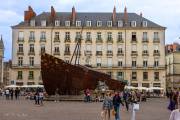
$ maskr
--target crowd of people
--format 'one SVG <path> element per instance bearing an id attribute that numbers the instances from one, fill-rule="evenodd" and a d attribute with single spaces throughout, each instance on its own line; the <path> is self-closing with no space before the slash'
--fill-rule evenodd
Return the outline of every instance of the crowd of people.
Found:
<path id="1" fill-rule="evenodd" d="M 18 88 L 15 89 L 11 88 L 12 89 L 8 88 L 6 89 L 0 89 L 0 96 L 5 96 L 6 100 L 13 100 L 15 96 L 16 101 L 18 98 L 19 100 L 20 93 L 20 89 Z"/>

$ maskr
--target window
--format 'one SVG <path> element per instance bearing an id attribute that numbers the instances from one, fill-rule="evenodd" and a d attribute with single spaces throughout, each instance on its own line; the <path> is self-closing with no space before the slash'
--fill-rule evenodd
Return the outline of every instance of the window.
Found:
<path id="1" fill-rule="evenodd" d="M 30 52 L 34 52 L 34 44 L 30 44 Z"/>
<path id="2" fill-rule="evenodd" d="M 123 27 L 123 21 L 118 21 L 118 27 Z"/>
<path id="3" fill-rule="evenodd" d="M 136 21 L 131 21 L 131 27 L 136 27 Z"/>
<path id="4" fill-rule="evenodd" d="M 136 61 L 134 59 L 132 62 L 132 67 L 136 67 Z"/>
<path id="5" fill-rule="evenodd" d="M 45 45 L 41 45 L 41 53 L 45 53 Z"/>
<path id="6" fill-rule="evenodd" d="M 148 79 L 148 72 L 143 72 L 143 79 L 146 80 Z"/>
<path id="7" fill-rule="evenodd" d="M 23 64 L 23 57 L 18 57 L 18 66 L 22 66 Z"/>
<path id="8" fill-rule="evenodd" d="M 60 52 L 59 47 L 54 47 L 54 51 L 55 53 L 59 53 Z"/>
<path id="9" fill-rule="evenodd" d="M 159 80 L 159 72 L 154 72 L 154 80 Z"/>
<path id="10" fill-rule="evenodd" d="M 29 77 L 27 78 L 31 79 L 34 79 L 34 71 L 29 71 Z"/>
<path id="11" fill-rule="evenodd" d="M 123 80 L 124 78 L 124 73 L 122 72 L 117 72 L 117 79 L 119 80 Z"/>
<path id="12" fill-rule="evenodd" d="M 136 72 L 132 72 L 132 80 L 136 80 L 137 78 L 137 73 Z"/>
<path id="13" fill-rule="evenodd" d="M 118 47 L 118 53 L 121 54 L 123 53 L 123 47 L 124 46 L 120 45 Z"/>
<path id="14" fill-rule="evenodd" d="M 46 26 L 46 20 L 42 20 L 41 22 L 41 26 L 44 27 Z"/>
<path id="15" fill-rule="evenodd" d="M 65 32 L 65 40 L 70 40 L 70 32 Z"/>
<path id="16" fill-rule="evenodd" d="M 23 44 L 19 44 L 19 48 L 18 52 L 23 52 Z"/>
<path id="17" fill-rule="evenodd" d="M 22 71 L 18 71 L 18 74 L 17 79 L 21 79 L 19 80 L 23 79 L 23 72 Z"/>
<path id="18" fill-rule="evenodd" d="M 101 32 L 97 32 L 97 40 L 101 40 L 102 39 L 101 36 Z"/>
<path id="19" fill-rule="evenodd" d="M 30 66 L 34 66 L 34 57 L 29 57 L 29 64 Z"/>
<path id="20" fill-rule="evenodd" d="M 143 27 L 147 27 L 147 21 L 143 21 L 142 24 Z"/>
<path id="21" fill-rule="evenodd" d="M 18 40 L 24 40 L 24 32 L 20 31 L 18 34 Z"/>
<path id="22" fill-rule="evenodd" d="M 56 40 L 60 40 L 60 36 L 59 32 L 55 32 L 55 38 Z"/>
<path id="23" fill-rule="evenodd" d="M 159 33 L 158 32 L 154 32 L 154 40 L 159 40 Z"/>
<path id="24" fill-rule="evenodd" d="M 46 38 L 46 32 L 42 31 L 44 32 L 41 32 L 40 37 L 41 40 L 45 40 Z"/>
<path id="25" fill-rule="evenodd" d="M 108 27 L 112 27 L 112 21 L 107 21 L 107 25 Z"/>
<path id="26" fill-rule="evenodd" d="M 147 60 L 143 60 L 143 67 L 147 67 L 148 63 L 148 61 Z"/>
<path id="27" fill-rule="evenodd" d="M 68 27 L 70 26 L 70 21 L 65 21 L 65 26 Z"/>
<path id="28" fill-rule="evenodd" d="M 79 27 L 81 26 L 81 21 L 76 21 L 76 26 Z"/>
<path id="29" fill-rule="evenodd" d="M 147 32 L 143 32 L 143 41 L 147 41 L 148 40 L 147 36 Z"/>
<path id="30" fill-rule="evenodd" d="M 123 63 L 122 60 L 119 60 L 118 63 L 118 67 L 122 67 Z"/>
<path id="31" fill-rule="evenodd" d="M 65 45 L 65 52 L 70 52 L 70 45 Z"/>
<path id="32" fill-rule="evenodd" d="M 102 21 L 97 21 L 97 27 L 101 27 L 102 25 Z"/>
<path id="33" fill-rule="evenodd" d="M 31 40 L 35 40 L 35 32 L 34 31 L 30 31 L 30 34 L 29 39 Z"/>
<path id="34" fill-rule="evenodd" d="M 31 20 L 30 22 L 30 26 L 35 26 L 35 20 Z"/>
<path id="35" fill-rule="evenodd" d="M 91 32 L 87 32 L 86 35 L 87 40 L 90 40 L 91 38 Z"/>
<path id="36" fill-rule="evenodd" d="M 112 58 L 107 58 L 107 61 L 108 67 L 112 67 Z"/>
<path id="37" fill-rule="evenodd" d="M 122 33 L 123 32 L 118 32 L 118 41 L 122 41 L 123 40 Z"/>
<path id="38" fill-rule="evenodd" d="M 143 45 L 143 53 L 148 53 L 148 46 L 147 45 Z"/>
<path id="39" fill-rule="evenodd" d="M 60 26 L 60 21 L 59 20 L 55 20 L 55 25 L 56 27 Z"/>
<path id="40" fill-rule="evenodd" d="M 159 60 L 155 60 L 154 63 L 154 67 L 158 67 L 159 65 Z"/>
<path id="41" fill-rule="evenodd" d="M 101 58 L 98 58 L 96 59 L 97 67 L 99 67 L 101 66 Z"/>
<path id="42" fill-rule="evenodd" d="M 112 32 L 109 32 L 107 33 L 108 37 L 107 35 L 108 39 L 108 40 L 112 40 Z"/>
<path id="43" fill-rule="evenodd" d="M 158 45 L 154 45 L 154 53 L 159 53 L 159 46 Z"/>
<path id="44" fill-rule="evenodd" d="M 91 21 L 86 21 L 86 25 L 87 27 L 91 27 Z"/>
<path id="45" fill-rule="evenodd" d="M 136 41 L 136 32 L 132 32 L 132 41 Z"/>

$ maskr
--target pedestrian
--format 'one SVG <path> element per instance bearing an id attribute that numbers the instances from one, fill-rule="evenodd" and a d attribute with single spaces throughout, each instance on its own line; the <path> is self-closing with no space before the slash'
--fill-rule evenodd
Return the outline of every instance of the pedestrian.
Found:
<path id="1" fill-rule="evenodd" d="M 9 88 L 5 90 L 6 101 L 7 100 L 9 100 L 9 97 L 10 93 Z"/>
<path id="2" fill-rule="evenodd" d="M 12 90 L 11 88 L 10 91 L 11 100 L 13 100 L 14 92 L 13 88 Z"/>
<path id="3" fill-rule="evenodd" d="M 115 92 L 115 94 L 113 98 L 113 103 L 115 114 L 115 120 L 120 120 L 120 105 L 121 103 L 124 107 L 124 105 L 119 94 L 121 94 L 119 92 Z"/>
<path id="4" fill-rule="evenodd" d="M 15 91 L 15 96 L 16 100 L 20 98 L 19 97 L 20 92 L 19 88 L 16 88 Z"/>
<path id="5" fill-rule="evenodd" d="M 130 95 L 128 91 L 124 91 L 123 96 L 123 97 L 126 107 L 127 112 L 129 109 L 129 104 L 130 100 L 128 99 L 130 99 Z"/>
<path id="6" fill-rule="evenodd" d="M 103 103 L 103 108 L 102 106 L 103 114 L 102 118 L 103 117 L 102 119 L 105 120 L 110 120 L 110 115 L 111 111 L 113 108 L 113 102 L 111 96 L 110 92 L 109 94 L 108 92 L 105 96 Z"/>
<path id="7" fill-rule="evenodd" d="M 138 94 L 134 91 L 132 91 L 131 95 L 131 99 L 132 109 L 132 113 L 131 120 L 135 120 L 135 113 L 136 109 L 135 111 L 135 105 L 136 105 L 138 100 L 137 95 Z"/>
<path id="8" fill-rule="evenodd" d="M 37 90 L 34 96 L 36 106 L 37 105 L 41 104 L 39 102 L 39 92 Z"/>
<path id="9" fill-rule="evenodd" d="M 59 90 L 60 89 L 56 88 L 55 93 L 55 102 L 58 102 L 59 100 Z"/>
<path id="10" fill-rule="evenodd" d="M 42 89 L 39 93 L 39 97 L 40 105 L 43 105 L 43 102 L 44 94 Z"/>
<path id="11" fill-rule="evenodd" d="M 178 106 L 178 109 L 173 110 L 171 113 L 169 120 L 180 120 L 180 103 Z"/>
<path id="12" fill-rule="evenodd" d="M 86 91 L 87 98 L 87 102 L 90 102 L 91 101 L 91 97 L 90 90 L 88 88 Z"/>

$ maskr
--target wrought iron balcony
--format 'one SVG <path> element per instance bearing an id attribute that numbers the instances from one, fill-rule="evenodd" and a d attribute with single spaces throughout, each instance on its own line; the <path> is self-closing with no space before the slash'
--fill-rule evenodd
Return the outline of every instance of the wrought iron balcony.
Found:
<path id="1" fill-rule="evenodd" d="M 70 52 L 71 51 L 66 51 L 65 50 L 64 55 L 71 55 Z"/>
<path id="2" fill-rule="evenodd" d="M 64 43 L 65 42 L 66 43 L 70 43 L 71 41 L 70 37 L 65 37 Z"/>
<path id="3" fill-rule="evenodd" d="M 155 50 L 154 49 L 153 56 L 160 56 L 160 52 Z"/>
<path id="4" fill-rule="evenodd" d="M 117 56 L 124 56 L 124 55 L 123 51 L 117 51 Z"/>
<path id="5" fill-rule="evenodd" d="M 142 43 L 149 43 L 149 39 L 147 38 L 142 38 Z"/>
<path id="6" fill-rule="evenodd" d="M 113 38 L 112 37 L 108 37 L 107 39 L 107 43 L 113 43 Z"/>
<path id="7" fill-rule="evenodd" d="M 54 40 L 54 42 L 60 42 L 60 38 L 59 37 L 55 37 Z"/>
<path id="8" fill-rule="evenodd" d="M 60 51 L 54 51 L 54 55 L 60 55 Z"/>
<path id="9" fill-rule="evenodd" d="M 35 51 L 33 50 L 34 51 L 30 51 L 29 50 L 28 55 L 35 55 Z"/>
<path id="10" fill-rule="evenodd" d="M 154 38 L 153 41 L 153 43 L 160 43 L 160 39 L 158 38 Z"/>
<path id="11" fill-rule="evenodd" d="M 149 52 L 145 50 L 142 52 L 142 56 L 149 56 Z"/>
<path id="12" fill-rule="evenodd" d="M 96 39 L 96 43 L 103 43 L 103 41 L 101 37 L 97 38 Z"/>
<path id="13" fill-rule="evenodd" d="M 124 43 L 124 42 L 123 38 L 118 37 L 120 38 L 117 39 L 117 43 Z"/>
<path id="14" fill-rule="evenodd" d="M 137 43 L 137 38 L 132 38 L 131 41 L 131 43 Z"/>
<path id="15" fill-rule="evenodd" d="M 46 42 L 46 38 L 40 38 L 40 42 Z"/>
<path id="16" fill-rule="evenodd" d="M 113 52 L 111 51 L 107 51 L 107 56 L 113 56 Z"/>
<path id="17" fill-rule="evenodd" d="M 102 51 L 96 51 L 96 55 L 98 56 L 102 56 Z"/>
<path id="18" fill-rule="evenodd" d="M 35 42 L 35 37 L 29 37 L 29 41 L 27 42 Z"/>
<path id="19" fill-rule="evenodd" d="M 85 43 L 92 43 L 92 38 L 88 38 L 87 36 Z"/>
<path id="20" fill-rule="evenodd" d="M 18 55 L 24 55 L 24 52 L 23 51 L 19 51 L 18 49 L 17 54 Z"/>
<path id="21" fill-rule="evenodd" d="M 24 42 L 24 38 L 18 38 L 18 42 Z"/>
<path id="22" fill-rule="evenodd" d="M 136 51 L 131 51 L 131 56 L 138 56 L 138 52 Z"/>

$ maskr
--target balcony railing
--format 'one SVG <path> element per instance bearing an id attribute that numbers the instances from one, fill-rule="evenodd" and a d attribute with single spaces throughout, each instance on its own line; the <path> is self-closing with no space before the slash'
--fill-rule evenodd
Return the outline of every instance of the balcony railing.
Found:
<path id="1" fill-rule="evenodd" d="M 113 38 L 112 37 L 108 37 L 107 39 L 107 43 L 113 43 Z"/>
<path id="2" fill-rule="evenodd" d="M 111 51 L 107 51 L 107 56 L 113 56 L 113 52 Z"/>
<path id="3" fill-rule="evenodd" d="M 59 37 L 55 37 L 54 40 L 54 42 L 60 42 L 60 38 Z"/>
<path id="4" fill-rule="evenodd" d="M 117 56 L 124 56 L 124 55 L 123 51 L 117 51 Z"/>
<path id="5" fill-rule="evenodd" d="M 40 68 L 42 66 L 39 64 L 34 64 L 33 66 L 29 64 L 22 64 L 21 66 L 17 64 L 12 64 L 12 67 L 15 68 Z"/>
<path id="6" fill-rule="evenodd" d="M 18 38 L 18 42 L 24 42 L 24 38 Z"/>
<path id="7" fill-rule="evenodd" d="M 153 41 L 153 43 L 160 43 L 160 39 L 158 38 L 154 38 Z"/>
<path id="8" fill-rule="evenodd" d="M 75 37 L 75 42 L 77 42 L 82 38 L 79 37 Z"/>
<path id="9" fill-rule="evenodd" d="M 40 38 L 40 42 L 46 42 L 46 38 Z"/>
<path id="10" fill-rule="evenodd" d="M 89 56 L 87 55 L 91 56 L 92 55 L 92 51 L 85 51 L 85 56 Z"/>
<path id="11" fill-rule="evenodd" d="M 65 37 L 64 42 L 66 43 L 70 43 L 71 41 L 71 39 L 67 37 Z"/>
<path id="12" fill-rule="evenodd" d="M 71 55 L 70 52 L 71 51 L 66 51 L 65 50 L 64 55 Z"/>
<path id="13" fill-rule="evenodd" d="M 28 55 L 35 55 L 35 51 L 30 51 L 29 50 Z"/>
<path id="14" fill-rule="evenodd" d="M 18 49 L 17 54 L 18 55 L 24 55 L 24 52 L 23 51 L 19 51 Z"/>
<path id="15" fill-rule="evenodd" d="M 137 43 L 137 38 L 132 38 L 131 43 Z"/>
<path id="16" fill-rule="evenodd" d="M 160 56 L 160 52 L 158 51 L 154 51 L 153 54 L 153 56 Z"/>
<path id="17" fill-rule="evenodd" d="M 117 38 L 117 43 L 124 43 L 124 42 L 123 38 L 119 38 L 121 37 Z"/>
<path id="18" fill-rule="evenodd" d="M 131 56 L 138 56 L 138 55 L 137 51 L 131 51 Z"/>
<path id="19" fill-rule="evenodd" d="M 143 51 L 142 54 L 142 56 L 149 56 L 149 52 L 147 51 Z"/>
<path id="20" fill-rule="evenodd" d="M 142 43 L 149 43 L 149 39 L 147 38 L 142 38 Z"/>
<path id="21" fill-rule="evenodd" d="M 35 37 L 29 37 L 29 42 L 35 42 Z"/>
<path id="22" fill-rule="evenodd" d="M 101 37 L 97 38 L 96 39 L 96 43 L 103 43 L 103 41 Z"/>
<path id="23" fill-rule="evenodd" d="M 96 51 L 96 55 L 98 56 L 102 56 L 102 51 Z"/>
<path id="24" fill-rule="evenodd" d="M 85 44 L 86 43 L 92 43 L 92 38 L 86 38 Z"/>
<path id="25" fill-rule="evenodd" d="M 54 55 L 60 55 L 60 52 L 58 51 L 54 51 Z"/>

